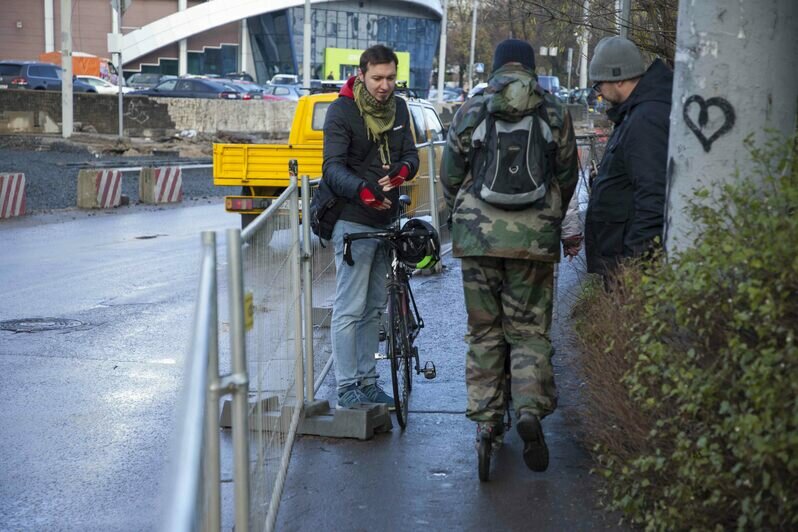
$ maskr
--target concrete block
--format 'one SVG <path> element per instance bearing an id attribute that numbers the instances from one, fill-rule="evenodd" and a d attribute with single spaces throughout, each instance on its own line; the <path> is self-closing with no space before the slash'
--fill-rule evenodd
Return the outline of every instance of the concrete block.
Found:
<path id="1" fill-rule="evenodd" d="M 376 433 L 385 432 L 392 430 L 392 423 L 387 406 L 380 404 L 362 404 L 348 409 L 329 409 L 312 416 L 306 416 L 301 419 L 299 429 L 299 434 L 341 438 L 356 438 L 362 440 L 372 439 Z"/>
<path id="2" fill-rule="evenodd" d="M 332 307 L 315 307 L 315 305 L 312 309 L 312 322 L 314 326 L 322 328 L 330 328 L 332 312 Z"/>
<path id="3" fill-rule="evenodd" d="M 141 170 L 139 182 L 139 195 L 141 202 L 149 204 L 175 203 L 182 201 L 182 172 L 180 167 L 173 166 L 171 167 L 145 168 Z"/>
<path id="4" fill-rule="evenodd" d="M 122 175 L 120 170 L 108 169 L 104 170 L 88 169 L 84 169 L 79 171 L 78 180 L 77 203 L 78 208 L 94 209 L 92 208 L 111 208 L 119 206 L 121 202 L 121 181 Z"/>
<path id="5" fill-rule="evenodd" d="M 321 400 L 305 404 L 298 430 L 299 434 L 366 440 L 373 438 L 375 434 L 392 430 L 392 422 L 387 406 L 380 404 L 362 404 L 352 408 L 339 410 L 331 408 L 327 401 Z M 275 433 L 288 433 L 296 404 L 294 400 L 288 398 L 281 407 L 277 396 L 262 399 L 262 409 L 258 409 L 257 402 L 251 401 L 248 407 L 248 424 L 251 431 L 263 430 Z M 232 428 L 232 400 L 226 400 L 223 405 L 220 420 L 220 428 Z"/>
<path id="6" fill-rule="evenodd" d="M 0 173 L 0 219 L 20 216 L 25 214 L 26 190 L 26 181 L 24 173 Z"/>

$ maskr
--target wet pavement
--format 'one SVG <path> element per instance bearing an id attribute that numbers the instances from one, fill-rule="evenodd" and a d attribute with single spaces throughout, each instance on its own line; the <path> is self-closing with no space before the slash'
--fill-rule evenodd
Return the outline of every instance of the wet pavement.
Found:
<path id="1" fill-rule="evenodd" d="M 303 436 L 296 441 L 275 529 L 283 531 L 316 530 L 559 530 L 620 529 L 618 517 L 599 508 L 598 479 L 590 474 L 591 459 L 578 440 L 578 380 L 573 369 L 578 360 L 569 346 L 569 309 L 579 290 L 583 262 L 581 258 L 560 265 L 556 317 L 551 336 L 556 350 L 554 361 L 560 403 L 556 412 L 544 420 L 543 425 L 550 452 L 550 468 L 544 473 L 533 473 L 525 467 L 521 454 L 523 444 L 513 427 L 506 437 L 504 446 L 492 460 L 491 481 L 484 483 L 478 480 L 474 424 L 465 417 L 466 393 L 464 378 L 466 315 L 464 308 L 459 261 L 447 255 L 443 274 L 414 278 L 414 293 L 426 325 L 418 340 L 421 360 L 433 359 L 438 369 L 438 378 L 431 381 L 415 376 L 407 430 L 402 431 L 394 420 L 394 429 L 367 441 Z M 318 397 L 332 399 L 333 381 L 332 371 Z M 384 380 L 388 375 L 387 361 L 377 366 Z"/>

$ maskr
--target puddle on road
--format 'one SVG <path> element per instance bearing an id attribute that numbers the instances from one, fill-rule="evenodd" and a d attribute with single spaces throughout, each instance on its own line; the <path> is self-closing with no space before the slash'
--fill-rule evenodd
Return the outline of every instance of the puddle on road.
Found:
<path id="1" fill-rule="evenodd" d="M 0 330 L 4 330 L 19 333 L 31 333 L 55 330 L 59 330 L 77 328 L 87 324 L 78 320 L 57 318 L 47 318 L 29 318 L 13 320 L 9 320 L 0 322 Z"/>

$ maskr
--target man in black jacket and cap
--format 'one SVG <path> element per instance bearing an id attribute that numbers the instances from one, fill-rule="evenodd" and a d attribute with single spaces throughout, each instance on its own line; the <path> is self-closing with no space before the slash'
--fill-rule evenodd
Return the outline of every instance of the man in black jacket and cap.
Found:
<path id="1" fill-rule="evenodd" d="M 343 262 L 343 236 L 347 233 L 378 231 L 389 226 L 398 214 L 399 185 L 415 176 L 419 165 L 419 159 L 412 135 L 407 104 L 394 94 L 398 62 L 396 54 L 388 47 L 376 45 L 364 51 L 360 59 L 360 73 L 345 83 L 336 99 L 327 110 L 324 127 L 324 145 L 323 178 L 345 205 L 332 235 L 336 266 L 336 293 L 331 324 L 332 344 L 338 390 L 338 408 L 347 408 L 366 402 L 393 404 L 393 399 L 378 385 L 374 354 L 378 349 L 380 316 L 387 303 L 386 278 L 389 266 L 385 249 L 378 240 L 364 239 L 353 242 L 351 248 L 354 263 L 351 267 Z"/>
<path id="2" fill-rule="evenodd" d="M 595 89 L 612 106 L 607 113 L 615 128 L 609 140 L 592 187 L 585 223 L 585 245 L 588 271 L 608 276 L 621 259 L 644 255 L 661 242 L 663 233 L 668 145 L 673 73 L 659 58 L 646 69 L 642 55 L 636 45 L 624 37 L 614 36 L 602 39 L 597 46 L 589 67 L 589 75 Z"/>

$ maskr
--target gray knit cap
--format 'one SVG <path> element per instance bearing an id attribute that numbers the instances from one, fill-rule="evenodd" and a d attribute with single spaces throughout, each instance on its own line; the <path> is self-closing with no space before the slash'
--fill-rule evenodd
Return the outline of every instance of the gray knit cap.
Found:
<path id="1" fill-rule="evenodd" d="M 591 81 L 618 81 L 630 79 L 640 76 L 647 70 L 641 53 L 637 46 L 631 41 L 620 36 L 604 37 L 597 45 L 589 66 L 589 77 Z"/>

